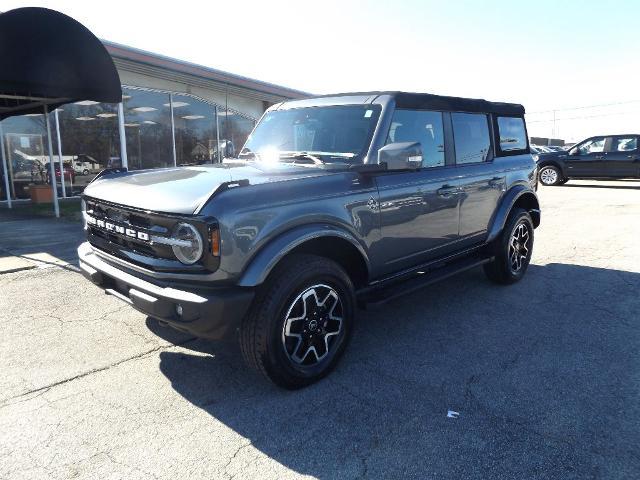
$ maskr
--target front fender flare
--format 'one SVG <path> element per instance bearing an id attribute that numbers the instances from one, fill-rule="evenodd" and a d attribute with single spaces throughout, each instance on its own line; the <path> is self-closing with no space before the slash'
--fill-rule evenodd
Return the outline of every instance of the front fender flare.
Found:
<path id="1" fill-rule="evenodd" d="M 237 285 L 243 287 L 254 287 L 264 282 L 269 274 L 281 259 L 297 247 L 310 240 L 325 237 L 339 238 L 347 241 L 357 248 L 364 260 L 369 271 L 369 259 L 364 248 L 352 234 L 333 225 L 327 224 L 310 224 L 296 227 L 281 234 L 264 245 L 251 260 L 248 266 L 243 272 Z"/>
<path id="2" fill-rule="evenodd" d="M 518 185 L 511 188 L 503 197 L 493 217 L 486 242 L 489 243 L 499 236 L 505 225 L 509 215 L 515 204 L 524 196 L 529 196 L 528 203 L 532 206 L 528 209 L 537 213 L 538 219 L 536 226 L 539 224 L 539 214 L 540 216 L 539 202 L 536 193 L 529 187 L 522 185 Z"/>

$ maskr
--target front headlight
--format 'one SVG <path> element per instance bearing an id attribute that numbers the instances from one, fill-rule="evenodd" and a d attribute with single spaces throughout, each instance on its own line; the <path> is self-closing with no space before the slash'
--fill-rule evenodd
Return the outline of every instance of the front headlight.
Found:
<path id="1" fill-rule="evenodd" d="M 537 163 L 539 159 L 539 155 L 535 154 L 532 155 L 533 160 Z"/>
<path id="2" fill-rule="evenodd" d="M 203 241 L 201 235 L 194 226 L 186 223 L 180 223 L 174 230 L 173 239 L 178 240 L 172 246 L 173 253 L 181 263 L 189 265 L 198 261 L 201 257 L 203 253 Z"/>

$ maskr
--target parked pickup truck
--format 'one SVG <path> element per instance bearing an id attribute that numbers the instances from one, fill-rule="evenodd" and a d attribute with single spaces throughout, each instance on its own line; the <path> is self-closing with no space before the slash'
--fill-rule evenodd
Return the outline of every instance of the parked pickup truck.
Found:
<path id="1" fill-rule="evenodd" d="M 78 248 L 80 267 L 87 278 L 147 315 L 194 335 L 215 339 L 237 331 L 246 362 L 281 387 L 300 388 L 322 378 L 336 365 L 352 334 L 357 307 L 375 306 L 463 270 L 482 266 L 489 279 L 503 285 L 519 281 L 527 271 L 540 214 L 536 192 L 536 166 L 529 149 L 522 105 L 412 93 L 375 92 L 345 94 L 284 102 L 268 109 L 236 158 L 219 164 L 136 172 L 119 169 L 99 175 L 83 192 L 83 211 L 87 241 Z"/>

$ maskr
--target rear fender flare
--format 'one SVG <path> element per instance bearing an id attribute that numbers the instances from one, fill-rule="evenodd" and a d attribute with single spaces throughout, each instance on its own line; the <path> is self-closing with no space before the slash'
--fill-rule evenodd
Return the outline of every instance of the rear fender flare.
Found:
<path id="1" fill-rule="evenodd" d="M 502 200 L 494 215 L 486 242 L 489 243 L 498 237 L 503 229 L 510 214 L 515 205 L 520 202 L 525 202 L 534 222 L 534 227 L 538 226 L 540 222 L 540 210 L 538 198 L 534 191 L 523 185 L 517 185 L 512 188 L 504 195 Z"/>

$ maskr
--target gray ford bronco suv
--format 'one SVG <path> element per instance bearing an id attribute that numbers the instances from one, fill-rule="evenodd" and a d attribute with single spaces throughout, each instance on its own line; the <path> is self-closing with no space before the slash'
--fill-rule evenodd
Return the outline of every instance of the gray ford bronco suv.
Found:
<path id="1" fill-rule="evenodd" d="M 84 191 L 83 212 L 87 241 L 78 248 L 80 267 L 87 278 L 140 311 L 175 328 L 214 340 L 237 331 L 246 362 L 282 387 L 298 389 L 323 377 L 335 366 L 350 339 L 357 307 L 379 304 L 466 269 L 482 265 L 489 279 L 502 285 L 520 281 L 527 269 L 541 212 L 536 194 L 536 166 L 529 149 L 522 105 L 403 92 L 373 92 L 344 94 L 284 102 L 268 108 L 237 157 L 218 164 L 133 172 L 120 169 L 102 172 Z"/>

